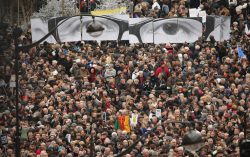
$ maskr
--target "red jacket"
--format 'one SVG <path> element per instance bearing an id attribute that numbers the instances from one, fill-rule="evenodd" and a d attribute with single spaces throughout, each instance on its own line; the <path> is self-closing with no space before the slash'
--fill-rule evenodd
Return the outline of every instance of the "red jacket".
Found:
<path id="1" fill-rule="evenodd" d="M 96 69 L 92 67 L 89 71 L 90 73 L 88 79 L 90 83 L 91 81 L 91 83 L 96 81 Z M 94 72 L 92 73 L 91 74 L 91 69 L 94 69 Z"/>
<path id="2" fill-rule="evenodd" d="M 158 75 L 163 72 L 165 72 L 166 76 L 169 77 L 170 75 L 169 70 L 167 66 L 161 67 L 163 66 L 161 66 L 157 68 L 155 74 L 158 78 Z"/>

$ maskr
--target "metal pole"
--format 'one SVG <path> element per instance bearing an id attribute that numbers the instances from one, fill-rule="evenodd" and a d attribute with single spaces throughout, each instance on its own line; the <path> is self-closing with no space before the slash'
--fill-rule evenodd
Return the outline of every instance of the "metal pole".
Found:
<path id="1" fill-rule="evenodd" d="M 247 139 L 247 112 L 244 112 L 244 139 Z"/>
<path id="2" fill-rule="evenodd" d="M 81 43 L 82 41 L 82 31 L 83 27 L 82 14 L 80 14 L 80 27 L 81 31 L 80 29 L 81 33 Z"/>
<path id="3" fill-rule="evenodd" d="M 247 0 L 247 4 L 246 15 L 246 22 L 248 25 L 249 20 L 248 22 L 248 14 L 250 14 L 249 4 L 249 0 Z"/>
<path id="4" fill-rule="evenodd" d="M 93 123 L 93 118 L 92 116 L 90 123 L 90 131 L 91 139 L 90 143 L 91 141 L 90 146 L 90 157 L 94 157 L 94 142 L 92 132 L 92 128 L 93 130 L 92 126 L 94 122 Z M 90 115 L 92 115 L 92 111 L 91 110 Z"/>
<path id="5" fill-rule="evenodd" d="M 19 52 L 18 47 L 18 38 L 15 38 L 15 66 L 16 88 L 16 93 L 15 97 L 16 101 L 16 127 L 15 144 L 15 148 L 16 146 L 15 153 L 16 157 L 20 157 L 20 139 L 19 134 L 20 136 L 19 125 L 19 105 L 18 107 L 19 103 L 19 90 L 18 92 L 19 86 L 19 77 L 18 73 L 19 69 L 18 60 L 19 57 L 18 50 Z"/>
<path id="6" fill-rule="evenodd" d="M 64 17 L 64 9 L 65 11 L 64 6 L 64 0 L 62 0 L 62 14 Z"/>
<path id="7" fill-rule="evenodd" d="M 79 12 L 81 16 L 81 0 L 79 0 Z"/>
<path id="8" fill-rule="evenodd" d="M 20 14 L 20 10 L 19 7 L 20 9 L 20 4 L 19 0 L 18 1 L 18 25 L 17 23 L 18 27 L 20 22 L 20 17 L 19 12 Z"/>
<path id="9" fill-rule="evenodd" d="M 91 137 L 90 150 L 90 157 L 94 157 L 94 141 L 92 133 L 92 123 L 91 125 L 91 133 L 90 131 Z"/>
<path id="10" fill-rule="evenodd" d="M 80 19 L 80 27 L 81 31 L 80 29 L 81 33 L 81 43 L 82 41 L 82 32 L 83 24 L 82 17 L 82 13 L 80 7 L 81 9 L 81 0 L 79 0 L 79 5 Z"/>
<path id="11" fill-rule="evenodd" d="M 127 154 L 131 152 L 132 150 L 139 142 L 144 140 L 144 136 L 145 137 L 156 130 L 158 126 L 161 126 L 161 124 L 156 124 L 152 129 L 144 134 L 135 141 L 134 142 L 133 144 L 126 148 L 127 149 L 121 152 L 121 153 L 116 155 L 115 157 L 122 157 Z M 168 121 L 165 123 L 176 123 L 185 124 L 189 125 L 197 123 L 201 125 L 204 122 L 200 121 Z M 194 155 L 197 155 L 197 153 L 194 153 Z M 163 118 L 162 116 L 161 120 Z"/>
<path id="12" fill-rule="evenodd" d="M 77 15 L 77 0 L 75 0 L 75 5 L 74 3 L 75 7 L 74 10 L 75 8 L 75 15 Z"/>
<path id="13" fill-rule="evenodd" d="M 224 30 L 220 29 L 220 42 L 224 41 L 222 40 L 223 38 L 223 31 Z M 222 18 L 223 17 L 220 17 L 221 25 L 223 21 Z"/>
<path id="14" fill-rule="evenodd" d="M 90 12 L 90 1 L 89 0 L 85 0 L 87 1 L 87 3 L 88 15 Z"/>
<path id="15" fill-rule="evenodd" d="M 4 155 L 7 157 L 8 156 L 6 146 L 4 146 Z"/>
<path id="16" fill-rule="evenodd" d="M 155 44 L 155 40 L 154 29 L 154 17 L 152 21 L 152 25 L 153 29 L 152 27 L 153 31 L 152 30 L 153 33 L 153 44 Z"/>

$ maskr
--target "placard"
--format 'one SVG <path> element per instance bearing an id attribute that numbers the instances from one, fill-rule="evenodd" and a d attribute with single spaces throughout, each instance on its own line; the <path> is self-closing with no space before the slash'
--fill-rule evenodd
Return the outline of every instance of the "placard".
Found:
<path id="1" fill-rule="evenodd" d="M 189 9 L 189 17 L 198 17 L 199 12 L 198 9 L 194 8 L 190 8 L 192 9 Z"/>
<path id="2" fill-rule="evenodd" d="M 6 135 L 1 135 L 1 144 L 4 145 L 8 144 L 8 140 Z"/>
<path id="3" fill-rule="evenodd" d="M 161 118 L 161 109 L 156 109 L 156 116 L 157 118 Z"/>
<path id="4" fill-rule="evenodd" d="M 200 11 L 199 13 L 199 17 L 202 17 L 202 22 L 205 23 L 206 21 L 206 15 L 207 17 L 206 11 Z"/>
<path id="5" fill-rule="evenodd" d="M 133 112 L 130 123 L 131 126 L 136 126 L 137 124 L 138 118 L 138 114 L 134 114 Z"/>

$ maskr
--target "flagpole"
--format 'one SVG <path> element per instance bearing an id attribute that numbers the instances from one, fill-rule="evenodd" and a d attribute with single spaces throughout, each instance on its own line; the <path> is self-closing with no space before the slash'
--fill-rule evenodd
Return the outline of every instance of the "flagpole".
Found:
<path id="1" fill-rule="evenodd" d="M 81 43 L 82 41 L 82 31 L 83 25 L 82 18 L 82 14 L 80 15 L 80 19 L 81 27 L 80 25 L 81 33 Z"/>
<path id="2" fill-rule="evenodd" d="M 65 8 L 64 4 L 64 0 L 62 0 L 62 14 L 64 17 L 64 11 L 65 9 L 64 6 Z"/>
<path id="3" fill-rule="evenodd" d="M 83 24 L 82 19 L 81 6 L 81 0 L 79 0 L 79 5 L 80 19 L 80 25 L 81 23 L 80 27 L 81 31 L 80 29 L 81 33 L 81 43 L 82 41 L 82 29 L 83 25 L 82 27 Z"/>
<path id="4" fill-rule="evenodd" d="M 154 18 L 153 16 L 152 23 L 153 35 L 153 45 L 154 43 L 155 44 L 155 40 L 154 29 Z M 154 46 L 155 46 L 155 45 L 154 45 Z"/>

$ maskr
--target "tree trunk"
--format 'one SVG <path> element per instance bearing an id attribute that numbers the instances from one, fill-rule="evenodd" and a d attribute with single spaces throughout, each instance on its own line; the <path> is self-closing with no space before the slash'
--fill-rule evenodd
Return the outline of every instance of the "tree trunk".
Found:
<path id="1" fill-rule="evenodd" d="M 14 20 L 15 4 L 13 1 L 10 1 L 10 8 L 9 9 L 10 11 L 10 15 L 9 19 L 10 17 L 10 22 L 11 24 L 15 24 L 16 22 Z"/>
<path id="2" fill-rule="evenodd" d="M 26 10 L 25 10 L 24 1 L 23 0 L 20 0 L 20 9 L 21 9 L 21 13 L 19 13 L 19 15 L 22 22 L 19 23 L 25 23 L 26 22 Z M 23 13 L 21 14 L 21 13 Z M 22 16 L 21 15 L 22 15 Z"/>
<path id="3" fill-rule="evenodd" d="M 32 15 L 38 8 L 35 7 L 36 3 L 37 4 L 38 0 L 19 0 L 19 15 L 18 12 L 18 0 L 0 0 L 0 19 L 1 21 L 5 21 L 13 25 L 14 24 L 18 24 L 18 14 L 20 19 L 20 24 L 29 22 L 30 18 Z"/>

